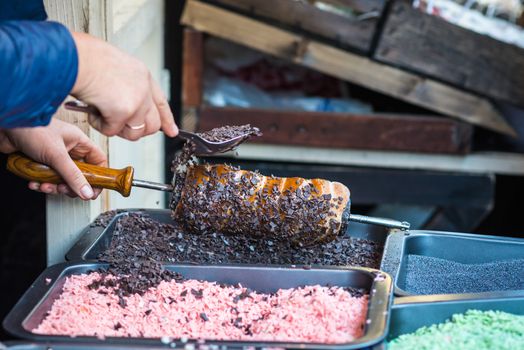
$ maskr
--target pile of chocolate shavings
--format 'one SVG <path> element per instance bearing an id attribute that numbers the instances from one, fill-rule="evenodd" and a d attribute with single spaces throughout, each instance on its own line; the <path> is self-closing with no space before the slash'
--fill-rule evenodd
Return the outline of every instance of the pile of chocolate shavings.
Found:
<path id="1" fill-rule="evenodd" d="M 118 219 L 109 248 L 99 255 L 99 260 L 113 264 L 129 260 L 130 262 L 148 260 L 177 263 L 213 264 L 234 263 L 288 265 L 363 266 L 373 268 L 379 268 L 383 249 L 382 245 L 373 241 L 343 236 L 332 242 L 310 247 L 297 247 L 287 239 L 263 239 L 241 235 L 229 235 L 217 233 L 211 233 L 199 235 L 189 233 L 178 226 L 162 223 L 154 220 L 144 213 L 131 213 Z"/>
<path id="2" fill-rule="evenodd" d="M 111 221 L 115 216 L 119 214 L 127 211 L 128 210 L 120 209 L 116 209 L 118 210 L 113 210 L 107 211 L 99 215 L 93 222 L 90 226 L 93 227 L 99 226 L 100 227 L 107 227 Z"/>
<path id="3" fill-rule="evenodd" d="M 378 268 L 383 247 L 375 242 L 347 237 L 342 237 L 337 241 L 315 247 L 298 249 L 286 240 L 263 240 L 240 236 L 231 236 L 214 233 L 209 235 L 186 234 L 180 228 L 154 220 L 144 213 L 134 212 L 118 218 L 110 247 L 99 255 L 99 260 L 110 264 L 108 269 L 99 271 L 101 278 L 92 282 L 89 288 L 105 293 L 100 287 L 110 288 L 119 298 L 119 305 L 126 307 L 126 297 L 136 293 L 143 295 L 149 288 L 156 287 L 161 281 L 183 281 L 183 277 L 178 273 L 164 269 L 161 262 L 207 264 L 238 263 L 288 265 L 326 265 L 343 266 L 352 265 Z M 362 290 L 349 287 L 345 289 L 357 298 L 367 293 Z M 250 290 L 235 296 L 239 300 L 249 296 Z"/>
<path id="4" fill-rule="evenodd" d="M 143 295 L 149 288 L 155 287 L 163 281 L 182 281 L 183 277 L 178 273 L 165 269 L 160 262 L 145 260 L 140 260 L 135 257 L 131 256 L 123 259 L 111 258 L 106 260 L 110 265 L 108 269 L 98 271 L 101 277 L 90 284 L 87 288 L 97 290 L 101 287 L 111 288 L 119 298 L 119 305 L 125 308 L 126 304 L 125 297 L 135 294 Z"/>
<path id="5" fill-rule="evenodd" d="M 201 133 L 196 133 L 200 136 L 206 140 L 213 142 L 217 142 L 226 141 L 237 137 L 242 135 L 246 135 L 246 139 L 252 136 L 261 136 L 262 134 L 259 129 L 248 124 L 244 125 L 236 126 L 225 126 L 217 128 L 212 129 L 208 131 Z"/>
<path id="6" fill-rule="evenodd" d="M 261 130 L 248 124 L 244 125 L 236 126 L 224 126 L 212 129 L 202 133 L 195 133 L 208 141 L 217 142 L 226 141 L 242 135 L 245 135 L 244 141 L 253 136 L 262 136 Z M 176 174 L 177 172 L 181 171 L 183 167 L 195 162 L 194 152 L 195 148 L 194 144 L 190 141 L 187 141 L 183 146 L 181 152 L 176 155 L 173 161 L 171 170 Z"/>

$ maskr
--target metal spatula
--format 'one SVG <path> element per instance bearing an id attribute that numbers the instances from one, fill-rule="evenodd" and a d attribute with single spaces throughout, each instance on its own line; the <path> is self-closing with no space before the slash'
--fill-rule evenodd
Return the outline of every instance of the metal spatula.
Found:
<path id="1" fill-rule="evenodd" d="M 196 156 L 204 156 L 227 152 L 237 146 L 245 140 L 250 137 L 250 133 L 243 134 L 225 141 L 215 142 L 207 140 L 197 134 L 179 129 L 179 133 L 177 137 L 193 143 L 195 147 L 194 152 Z M 103 116 L 96 106 L 85 104 L 79 101 L 69 101 L 64 104 L 66 109 L 88 113 L 99 117 Z"/>

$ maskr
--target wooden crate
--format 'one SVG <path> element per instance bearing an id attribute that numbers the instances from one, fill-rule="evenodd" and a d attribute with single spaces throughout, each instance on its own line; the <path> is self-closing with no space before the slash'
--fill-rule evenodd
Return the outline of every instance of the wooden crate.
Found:
<path id="1" fill-rule="evenodd" d="M 279 24 L 296 31 L 300 31 L 318 38 L 327 40 L 341 46 L 368 54 L 371 50 L 372 42 L 380 15 L 384 6 L 385 0 L 323 0 L 322 3 L 326 6 L 340 7 L 349 9 L 361 17 L 349 18 L 333 11 L 323 10 L 316 6 L 314 1 L 278 0 L 214 0 L 210 2 L 221 5 L 251 16 L 255 16 L 272 23 Z"/>
<path id="2" fill-rule="evenodd" d="M 395 1 L 389 10 L 374 56 L 376 60 L 444 81 L 462 89 L 476 93 L 491 98 L 507 102 L 524 107 L 524 50 L 520 48 L 455 25 L 435 16 L 428 15 L 412 7 L 410 3 L 403 1 Z"/>
<path id="3" fill-rule="evenodd" d="M 199 31 L 234 42 L 282 59 L 361 86 L 398 99 L 414 105 L 511 136 L 516 136 L 516 132 L 507 122 L 490 100 L 423 75 L 409 72 L 386 64 L 382 64 L 364 56 L 355 54 L 318 41 L 294 32 L 270 25 L 246 16 L 200 1 L 188 0 L 181 19 L 182 23 Z"/>

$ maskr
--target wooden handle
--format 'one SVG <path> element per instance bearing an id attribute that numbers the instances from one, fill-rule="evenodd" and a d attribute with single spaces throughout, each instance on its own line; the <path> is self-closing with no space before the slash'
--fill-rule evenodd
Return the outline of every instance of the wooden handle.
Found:
<path id="1" fill-rule="evenodd" d="M 89 183 L 94 187 L 109 189 L 117 191 L 125 197 L 129 196 L 131 191 L 134 169 L 130 166 L 123 169 L 114 169 L 97 166 L 78 161 L 74 161 Z M 47 183 L 60 184 L 65 182 L 58 173 L 46 165 L 34 161 L 19 153 L 15 153 L 8 156 L 7 169 L 18 176 L 27 180 L 43 183 Z"/>

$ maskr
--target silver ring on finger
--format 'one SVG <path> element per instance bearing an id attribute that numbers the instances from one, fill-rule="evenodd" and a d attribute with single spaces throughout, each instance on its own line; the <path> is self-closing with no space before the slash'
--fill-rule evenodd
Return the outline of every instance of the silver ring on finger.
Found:
<path id="1" fill-rule="evenodd" d="M 144 128 L 145 127 L 146 123 L 142 123 L 142 124 L 134 126 L 132 125 L 126 124 L 126 126 L 133 130 L 139 130 Z"/>

